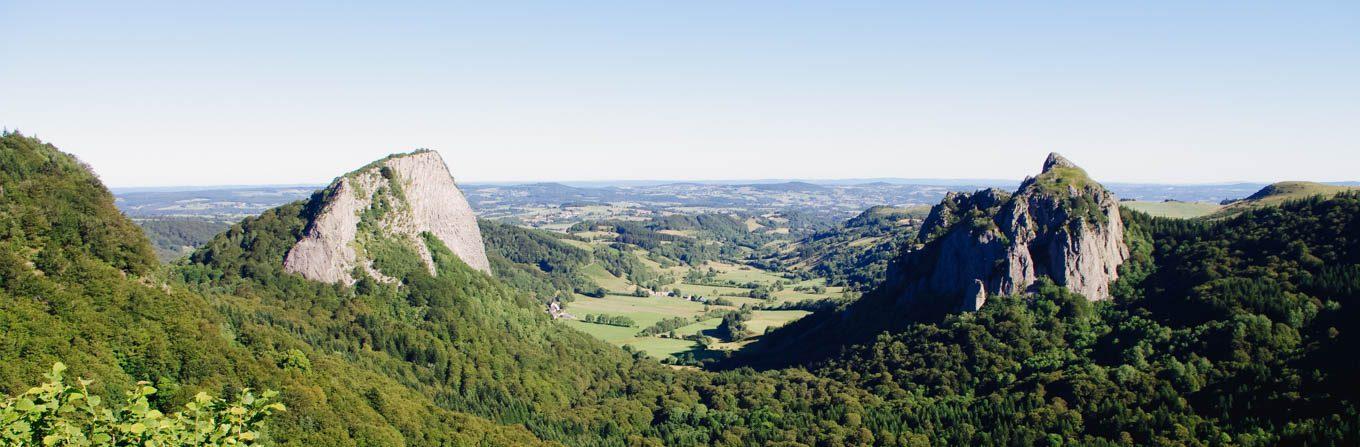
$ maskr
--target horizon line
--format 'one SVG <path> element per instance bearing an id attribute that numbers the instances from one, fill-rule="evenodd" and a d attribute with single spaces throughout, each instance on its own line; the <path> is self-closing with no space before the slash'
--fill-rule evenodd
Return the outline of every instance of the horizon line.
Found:
<path id="1" fill-rule="evenodd" d="M 807 183 L 825 186 L 851 186 L 885 182 L 898 184 L 940 186 L 1019 183 L 1023 179 L 874 177 L 852 178 L 823 178 L 819 179 L 797 178 L 698 179 L 612 179 L 590 180 L 514 180 L 492 181 L 458 181 L 458 185 L 483 186 L 517 186 L 541 184 L 559 184 L 567 186 L 587 188 L 600 188 L 624 186 L 657 186 L 681 184 L 727 185 L 732 186 L 789 183 Z M 109 191 L 132 192 L 207 190 L 265 188 L 323 188 L 331 182 L 312 183 L 211 184 L 137 185 L 107 185 Z M 1290 180 L 1281 180 L 1272 182 L 1262 181 L 1239 180 L 1218 182 L 1169 182 L 1123 181 L 1100 182 L 1107 185 L 1185 186 L 1191 187 L 1246 185 L 1266 185 Z M 1360 184 L 1358 180 L 1318 181 L 1325 184 Z"/>

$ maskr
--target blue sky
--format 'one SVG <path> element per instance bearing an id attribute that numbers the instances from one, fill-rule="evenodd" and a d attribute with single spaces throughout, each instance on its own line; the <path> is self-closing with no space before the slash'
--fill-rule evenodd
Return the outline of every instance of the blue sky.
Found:
<path id="1" fill-rule="evenodd" d="M 37 135 L 86 160 L 113 186 L 297 183 L 322 182 L 388 153 L 426 147 L 441 151 L 460 181 L 906 177 L 1018 179 L 1037 170 L 1047 152 L 1061 151 L 1100 180 L 1187 183 L 1300 179 L 1335 181 L 1360 177 L 1360 2 L 1187 3 L 1183 2 L 1058 3 L 764 2 L 396 2 L 341 4 L 329 2 L 85 2 L 0 0 L 0 125 Z"/>

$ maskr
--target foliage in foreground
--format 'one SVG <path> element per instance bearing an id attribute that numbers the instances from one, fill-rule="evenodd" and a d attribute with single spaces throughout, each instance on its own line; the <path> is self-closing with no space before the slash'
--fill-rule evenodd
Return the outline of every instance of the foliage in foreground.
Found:
<path id="1" fill-rule="evenodd" d="M 257 397 L 247 389 L 242 391 L 235 401 L 229 402 L 201 392 L 185 405 L 183 411 L 167 415 L 153 408 L 148 400 L 158 391 L 147 382 L 140 382 L 127 395 L 127 401 L 117 408 L 104 406 L 101 397 L 89 391 L 91 380 L 77 379 L 77 386 L 66 385 L 63 374 L 67 367 L 58 361 L 46 376 L 47 382 L 0 403 L 0 440 L 6 445 L 78 446 L 131 445 L 180 446 L 216 446 L 253 445 L 263 438 L 264 420 L 273 413 L 285 411 L 283 403 L 271 402 L 278 392 L 266 391 Z"/>

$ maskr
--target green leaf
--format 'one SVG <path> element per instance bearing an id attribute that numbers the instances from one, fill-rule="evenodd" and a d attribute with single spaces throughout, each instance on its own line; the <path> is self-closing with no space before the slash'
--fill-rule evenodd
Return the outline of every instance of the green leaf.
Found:
<path id="1" fill-rule="evenodd" d="M 140 435 L 142 433 L 146 430 L 146 426 L 141 423 L 134 423 L 128 427 L 128 431 L 134 434 Z"/>

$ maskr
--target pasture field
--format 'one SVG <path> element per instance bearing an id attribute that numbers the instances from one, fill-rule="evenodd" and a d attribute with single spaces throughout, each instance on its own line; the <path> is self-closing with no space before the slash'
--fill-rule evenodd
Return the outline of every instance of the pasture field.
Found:
<path id="1" fill-rule="evenodd" d="M 1140 201 L 1120 202 L 1120 205 L 1154 216 L 1186 219 L 1200 217 L 1209 215 L 1220 210 L 1222 206 L 1217 204 L 1198 202 L 1162 202 Z"/>
<path id="2" fill-rule="evenodd" d="M 667 288 L 677 290 L 683 295 L 697 295 L 712 298 L 721 296 L 726 297 L 734 295 L 746 296 L 750 291 L 750 289 L 735 287 L 711 285 L 700 285 L 684 283 L 677 283 L 666 286 Z"/>
<path id="3" fill-rule="evenodd" d="M 720 281 L 732 280 L 738 283 L 743 283 L 754 282 L 764 284 L 772 284 L 778 281 L 784 280 L 783 276 L 767 271 L 748 266 L 739 265 L 717 262 L 708 262 L 703 265 L 701 269 L 704 270 L 711 268 L 718 272 L 716 279 Z"/>
<path id="4" fill-rule="evenodd" d="M 809 314 L 810 312 L 798 310 L 782 310 L 778 311 L 754 311 L 752 315 L 752 319 L 747 322 L 747 326 L 754 334 L 763 334 L 767 328 L 775 328 L 801 318 Z"/>
<path id="5" fill-rule="evenodd" d="M 560 241 L 569 245 L 589 251 L 594 249 L 594 245 L 588 242 L 573 239 L 565 238 L 559 238 Z"/>
<path id="6" fill-rule="evenodd" d="M 699 347 L 698 343 L 690 340 L 662 338 L 658 337 L 641 337 L 632 342 L 624 343 L 655 358 L 661 359 L 679 354 L 683 352 L 694 350 Z"/>
<path id="7" fill-rule="evenodd" d="M 668 297 L 653 297 L 643 298 L 627 296 L 609 295 L 601 299 L 578 295 L 575 301 L 568 303 L 566 307 L 569 312 L 579 318 L 587 314 L 601 314 L 625 316 L 633 319 L 638 325 L 633 332 L 652 325 L 664 318 L 673 317 L 691 317 L 704 313 L 704 304 Z"/>
<path id="8" fill-rule="evenodd" d="M 628 328 L 597 324 L 566 319 L 565 324 L 570 326 L 604 341 L 619 346 L 628 345 L 654 358 L 661 359 L 698 348 L 698 343 L 690 340 L 662 338 L 658 337 L 639 337 L 635 335 L 641 328 Z"/>
<path id="9" fill-rule="evenodd" d="M 678 336 L 684 336 L 698 334 L 704 331 L 710 331 L 715 330 L 721 323 L 721 318 L 711 318 L 676 329 L 675 331 Z"/>
<path id="10" fill-rule="evenodd" d="M 590 314 L 629 317 L 637 324 L 633 327 L 621 327 L 569 320 L 563 323 L 616 346 L 627 345 L 650 356 L 661 359 L 687 352 L 696 352 L 701 348 L 697 342 L 664 337 L 638 336 L 638 332 L 666 318 L 680 317 L 690 319 L 701 316 L 709 309 L 734 309 L 744 305 L 759 306 L 772 302 L 749 298 L 750 288 L 720 285 L 700 285 L 678 282 L 662 286 L 663 291 L 675 290 L 682 294 L 726 299 L 734 302 L 732 307 L 714 306 L 672 297 L 635 297 L 631 295 L 636 286 L 627 279 L 613 275 L 598 264 L 589 264 L 581 272 L 609 293 L 601 299 L 577 294 L 574 301 L 565 305 L 566 311 L 580 319 Z M 755 283 L 765 285 L 788 281 L 781 274 L 731 262 L 709 261 L 694 269 L 706 272 L 711 269 L 717 273 L 713 280 L 724 282 L 729 281 L 739 284 Z M 755 311 L 747 325 L 757 337 L 768 328 L 780 326 L 809 314 L 803 311 Z M 841 296 L 841 287 L 828 287 L 824 293 L 792 290 L 797 286 L 825 285 L 823 279 L 814 279 L 786 285 L 784 290 L 774 292 L 776 303 Z M 649 269 L 660 274 L 669 274 L 678 280 L 684 277 L 693 267 L 682 265 L 666 267 L 648 257 L 648 251 L 634 247 L 631 252 Z M 715 330 L 722 321 L 719 317 L 693 322 L 674 331 L 679 337 Z M 591 238 L 591 242 L 567 240 L 574 246 L 589 249 L 609 243 L 612 232 L 576 233 Z M 714 344 L 710 349 L 723 350 L 738 349 L 750 341 Z"/>
<path id="11" fill-rule="evenodd" d="M 613 293 L 629 293 L 635 288 L 627 279 L 616 276 L 606 270 L 603 266 L 596 264 L 589 264 L 582 272 L 590 279 L 606 290 Z"/>

